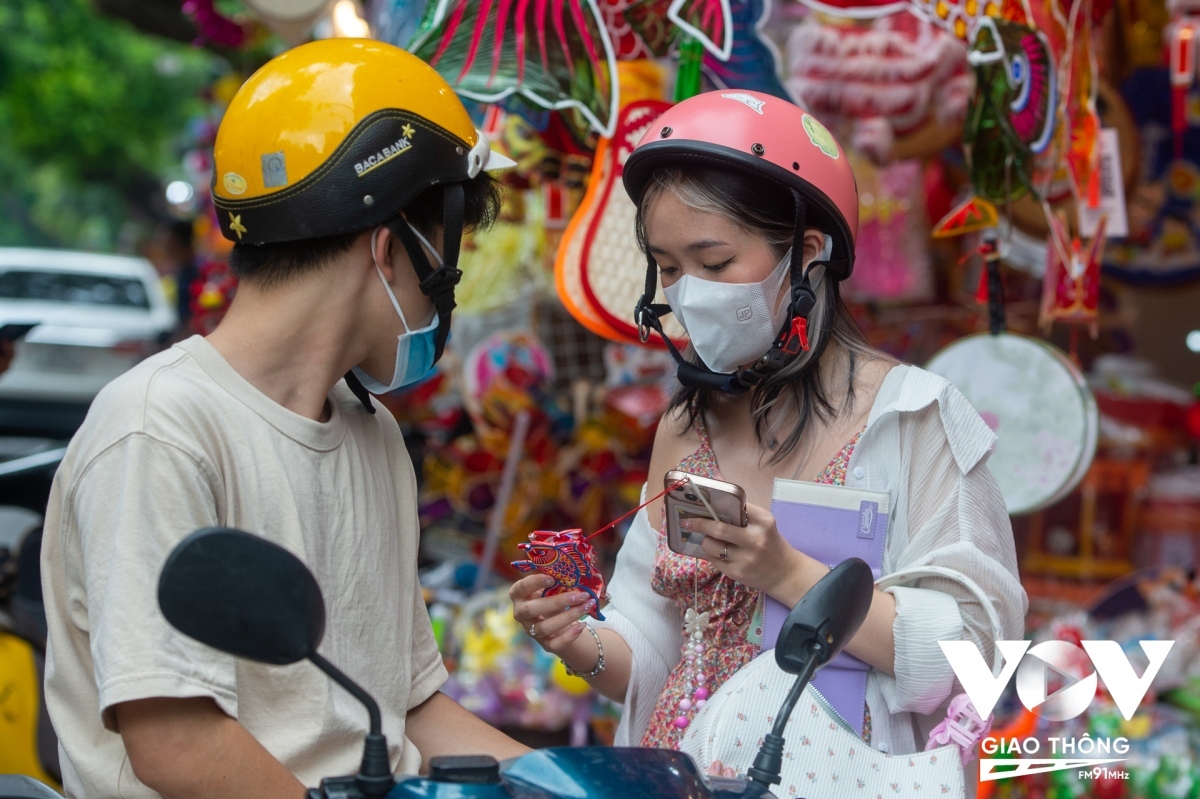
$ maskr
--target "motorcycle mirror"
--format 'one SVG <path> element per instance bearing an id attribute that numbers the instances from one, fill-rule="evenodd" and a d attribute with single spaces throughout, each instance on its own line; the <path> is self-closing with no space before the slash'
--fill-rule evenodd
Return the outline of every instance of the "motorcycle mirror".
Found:
<path id="1" fill-rule="evenodd" d="M 874 580 L 870 567 L 862 559 L 852 558 L 837 565 L 805 594 L 788 615 L 781 630 L 776 647 L 776 661 L 781 670 L 791 674 L 811 673 L 837 655 L 855 634 L 865 619 L 873 598 Z M 816 664 L 809 663 L 815 656 Z"/>
<path id="2" fill-rule="evenodd" d="M 180 632 L 220 651 L 246 659 L 274 665 L 287 665 L 314 655 L 324 635 L 325 612 L 322 594 L 314 576 L 297 557 L 274 543 L 242 531 L 229 528 L 207 528 L 196 531 L 177 546 L 166 561 L 158 585 L 158 602 L 165 617 Z"/>
<path id="3" fill-rule="evenodd" d="M 855 634 L 865 619 L 873 599 L 874 581 L 870 567 L 861 559 L 851 558 L 837 565 L 805 594 L 788 615 L 776 643 L 776 661 L 781 670 L 797 676 L 770 731 L 765 737 L 752 767 L 747 770 L 747 775 L 761 794 L 780 781 L 785 742 L 783 733 L 801 694 L 816 671 L 836 656 Z"/>

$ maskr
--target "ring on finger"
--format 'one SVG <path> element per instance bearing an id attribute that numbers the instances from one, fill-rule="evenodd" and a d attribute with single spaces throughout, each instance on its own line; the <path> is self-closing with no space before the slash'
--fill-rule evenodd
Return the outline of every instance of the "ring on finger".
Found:
<path id="1" fill-rule="evenodd" d="M 528 632 L 529 636 L 533 638 L 537 638 L 538 636 L 536 632 L 536 622 L 530 624 Z"/>
<path id="2" fill-rule="evenodd" d="M 728 546 L 726 545 L 723 550 L 719 555 L 719 559 L 723 560 L 728 560 Z"/>

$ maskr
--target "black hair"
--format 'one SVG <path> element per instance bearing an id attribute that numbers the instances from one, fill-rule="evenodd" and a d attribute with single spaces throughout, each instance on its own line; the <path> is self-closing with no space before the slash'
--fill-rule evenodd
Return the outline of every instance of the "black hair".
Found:
<path id="1" fill-rule="evenodd" d="M 350 250 L 360 237 L 370 232 L 375 226 L 345 233 L 297 241 L 260 244 L 235 244 L 229 256 L 230 270 L 240 279 L 261 286 L 277 285 L 327 265 Z M 502 196 L 502 185 L 487 172 L 482 172 L 474 178 L 464 181 L 464 231 L 487 229 L 499 215 Z M 427 238 L 431 238 L 443 219 L 443 186 L 435 185 L 426 189 L 402 210 L 408 221 Z"/>

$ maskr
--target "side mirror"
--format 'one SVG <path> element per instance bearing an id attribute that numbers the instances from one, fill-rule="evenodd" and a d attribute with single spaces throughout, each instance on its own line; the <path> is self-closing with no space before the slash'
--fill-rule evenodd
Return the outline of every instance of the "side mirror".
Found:
<path id="1" fill-rule="evenodd" d="M 268 664 L 287 665 L 306 658 L 365 705 L 370 720 L 360 772 L 352 777 L 326 779 L 324 795 L 361 796 L 371 799 L 384 798 L 396 783 L 391 771 L 380 709 L 375 699 L 317 652 L 325 630 L 325 609 L 319 585 L 305 564 L 287 550 L 258 536 L 230 528 L 207 528 L 196 531 L 179 544 L 168 558 L 159 579 L 158 601 L 165 618 L 183 634 L 228 654 Z"/>
<path id="2" fill-rule="evenodd" d="M 298 558 L 273 542 L 230 528 L 206 528 L 193 533 L 172 551 L 159 578 L 158 597 L 162 613 L 176 629 L 194 639 L 226 653 L 254 661 L 276 665 L 289 665 L 314 654 L 324 635 L 325 610 L 321 591 L 312 574 Z"/>
<path id="3" fill-rule="evenodd" d="M 870 567 L 861 559 L 851 558 L 835 567 L 805 594 L 789 614 L 782 627 L 776 646 L 776 661 L 781 670 L 797 677 L 775 720 L 774 726 L 764 739 L 753 765 L 747 772 L 759 795 L 769 791 L 771 786 L 780 782 L 785 743 L 783 732 L 801 694 L 816 671 L 837 655 L 856 633 L 865 619 L 873 600 L 874 580 Z"/>
<path id="4" fill-rule="evenodd" d="M 789 614 L 781 630 L 776 647 L 776 663 L 784 672 L 797 675 L 807 671 L 809 676 L 839 653 L 855 634 L 865 619 L 873 600 L 874 580 L 870 567 L 861 559 L 851 558 L 839 564 L 809 590 Z"/>

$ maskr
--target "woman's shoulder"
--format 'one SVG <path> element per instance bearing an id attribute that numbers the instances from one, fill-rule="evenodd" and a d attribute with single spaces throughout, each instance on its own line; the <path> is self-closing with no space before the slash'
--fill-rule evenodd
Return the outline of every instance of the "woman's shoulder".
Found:
<path id="1" fill-rule="evenodd" d="M 889 370 L 879 390 L 871 416 L 871 424 L 895 415 L 903 425 L 915 428 L 912 441 L 931 446 L 948 444 L 959 469 L 965 473 L 975 466 L 994 446 L 996 435 L 967 398 L 952 384 L 942 376 L 913 365 L 900 364 Z"/>
<path id="2" fill-rule="evenodd" d="M 667 410 L 660 419 L 653 444 L 652 460 L 663 463 L 669 469 L 685 457 L 695 451 L 702 441 L 696 425 L 703 422 L 699 420 L 694 420 L 686 407 L 674 406 Z"/>

